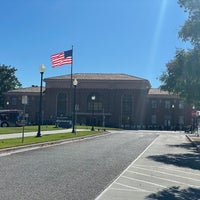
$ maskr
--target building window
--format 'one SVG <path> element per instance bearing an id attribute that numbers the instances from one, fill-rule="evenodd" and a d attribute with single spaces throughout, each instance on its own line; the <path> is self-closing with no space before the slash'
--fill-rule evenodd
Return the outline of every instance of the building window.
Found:
<path id="1" fill-rule="evenodd" d="M 11 100 L 11 104 L 13 105 L 17 105 L 17 98 L 15 97 L 14 96 Z"/>
<path id="2" fill-rule="evenodd" d="M 123 113 L 129 114 L 132 113 L 132 100 L 131 95 L 124 95 L 122 101 L 122 105 Z"/>
<path id="3" fill-rule="evenodd" d="M 152 109 L 156 109 L 157 107 L 157 101 L 156 100 L 152 100 L 151 104 L 152 108 Z"/>
<path id="4" fill-rule="evenodd" d="M 152 124 L 156 124 L 157 123 L 157 119 L 156 115 L 152 115 L 151 118 L 151 122 Z"/>
<path id="5" fill-rule="evenodd" d="M 166 109 L 170 109 L 171 108 L 171 104 L 169 100 L 166 100 L 165 103 L 165 107 Z"/>
<path id="6" fill-rule="evenodd" d="M 67 98 L 65 93 L 59 93 L 57 97 L 57 116 L 66 116 L 67 110 L 67 101 L 66 97 Z"/>
<path id="7" fill-rule="evenodd" d="M 25 95 L 26 96 L 22 96 L 21 102 L 24 102 L 21 104 L 25 103 L 27 106 L 29 104 L 30 98 L 29 97 Z"/>
<path id="8" fill-rule="evenodd" d="M 94 110 L 96 112 L 102 112 L 103 110 L 103 102 L 102 98 L 98 95 L 96 95 L 92 94 L 94 95 L 89 95 L 88 98 L 87 103 L 87 107 L 88 111 L 92 111 Z M 92 96 L 95 96 L 95 100 L 92 100 Z"/>
<path id="9" fill-rule="evenodd" d="M 179 125 L 184 125 L 184 116 L 179 116 Z"/>
<path id="10" fill-rule="evenodd" d="M 103 110 L 103 106 L 102 102 L 94 102 L 94 111 L 102 111 Z"/>
<path id="11" fill-rule="evenodd" d="M 179 109 L 184 109 L 184 103 L 185 102 L 181 101 L 179 103 Z"/>
<path id="12" fill-rule="evenodd" d="M 164 118 L 164 126 L 167 127 L 171 126 L 171 116 L 169 115 L 165 115 Z"/>

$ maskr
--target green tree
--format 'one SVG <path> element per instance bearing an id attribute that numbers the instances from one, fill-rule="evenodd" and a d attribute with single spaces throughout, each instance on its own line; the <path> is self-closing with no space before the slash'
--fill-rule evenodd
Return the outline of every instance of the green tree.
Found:
<path id="1" fill-rule="evenodd" d="M 193 48 L 187 51 L 182 49 L 177 50 L 175 55 L 173 59 L 166 64 L 167 68 L 165 72 L 160 76 L 160 81 L 162 82 L 161 89 L 168 91 L 171 93 L 179 95 L 182 98 L 188 103 L 194 104 L 196 106 L 200 106 L 200 0 L 179 0 L 178 2 L 180 6 L 184 8 L 187 13 L 188 11 L 188 18 L 179 32 L 179 37 L 185 42 L 189 41 L 192 44 Z"/>
<path id="2" fill-rule="evenodd" d="M 190 41 L 195 47 L 200 46 L 200 0 L 179 0 L 178 2 L 180 6 L 180 7 L 184 8 L 185 12 L 188 12 L 189 15 L 183 26 L 179 32 L 179 37 L 182 38 L 183 41 Z"/>
<path id="3" fill-rule="evenodd" d="M 16 76 L 15 75 L 15 71 L 16 73 L 17 69 L 13 67 L 4 65 L 0 65 L 0 105 L 1 109 L 3 106 L 3 93 L 7 92 L 7 91 L 21 87 L 22 85 L 18 80 Z"/>
<path id="4" fill-rule="evenodd" d="M 162 90 L 164 90 L 168 91 L 173 94 L 177 94 L 178 95 L 188 103 L 198 106 L 199 105 L 200 107 L 200 55 L 200 51 L 194 49 L 187 51 L 186 51 L 182 49 L 176 51 L 176 53 L 175 57 L 171 61 L 167 63 L 167 70 L 161 75 L 160 80 L 164 83 L 161 87 Z"/>

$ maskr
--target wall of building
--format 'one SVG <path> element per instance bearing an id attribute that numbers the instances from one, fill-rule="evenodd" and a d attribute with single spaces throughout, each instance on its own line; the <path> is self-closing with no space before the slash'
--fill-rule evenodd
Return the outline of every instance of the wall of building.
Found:
<path id="1" fill-rule="evenodd" d="M 4 104 L 4 109 L 14 109 L 23 110 L 25 109 L 26 116 L 26 120 L 27 120 L 29 124 L 33 124 L 37 123 L 38 113 L 39 100 L 39 96 L 37 93 L 37 95 L 29 93 L 10 93 L 5 95 Z M 22 96 L 25 95 L 28 97 L 28 104 L 24 106 L 22 103 Z"/>
<path id="2" fill-rule="evenodd" d="M 187 104 L 185 104 L 182 100 L 177 97 L 168 95 L 169 96 L 165 96 L 156 95 L 152 96 L 154 97 L 148 96 L 147 100 L 146 113 L 146 118 L 145 123 L 147 127 L 147 129 L 177 129 L 175 130 L 181 129 L 186 125 L 190 125 L 192 116 L 191 115 L 191 106 Z"/>
<path id="3" fill-rule="evenodd" d="M 95 121 L 97 125 L 101 125 L 104 123 L 107 125 L 117 127 L 131 128 L 137 125 L 144 123 L 145 115 L 145 107 L 147 91 L 141 90 L 137 90 L 129 89 L 125 90 L 115 89 L 82 89 L 77 87 L 76 92 L 76 99 L 77 109 L 76 113 L 77 117 L 77 124 L 84 124 L 88 125 L 91 124 L 92 119 L 92 110 L 88 108 L 88 104 L 92 95 L 96 95 L 95 104 L 99 103 L 98 105 L 102 104 L 100 110 L 94 110 Z M 70 116 L 72 112 L 73 102 L 73 97 L 74 91 L 70 92 L 70 88 L 47 88 L 45 92 L 44 118 L 47 119 L 55 120 L 58 115 L 58 98 L 60 93 L 64 93 L 66 96 L 66 108 L 63 112 L 63 116 Z M 123 107 L 123 100 L 126 96 L 130 97 L 131 101 L 131 105 L 128 109 L 129 112 L 124 111 Z M 70 103 L 70 95 L 72 92 L 72 98 Z"/>
<path id="4" fill-rule="evenodd" d="M 102 126 L 102 125 L 130 129 L 170 129 L 191 124 L 191 106 L 184 104 L 177 96 L 173 96 L 166 93 L 159 92 L 158 90 L 149 90 L 149 85 L 141 80 L 141 82 L 129 81 L 121 81 L 116 80 L 108 81 L 100 81 L 91 79 L 93 80 L 81 80 L 76 88 L 76 120 L 77 124 L 91 125 L 94 119 L 95 125 Z M 43 116 L 42 118 L 44 123 L 55 123 L 56 118 L 59 116 L 72 116 L 73 112 L 74 94 L 74 87 L 70 88 L 70 80 L 57 80 L 51 79 L 46 81 L 46 88 L 43 94 L 43 106 L 42 110 Z M 26 113 L 28 113 L 28 120 L 33 123 L 37 123 L 39 100 L 39 88 L 29 88 L 29 90 L 25 89 L 20 92 L 11 91 L 5 94 L 5 108 L 14 109 L 23 109 L 22 101 L 22 95 L 27 95 L 29 100 L 26 109 Z M 90 99 L 94 94 L 96 98 L 94 102 Z M 16 98 L 16 102 L 12 100 Z"/>

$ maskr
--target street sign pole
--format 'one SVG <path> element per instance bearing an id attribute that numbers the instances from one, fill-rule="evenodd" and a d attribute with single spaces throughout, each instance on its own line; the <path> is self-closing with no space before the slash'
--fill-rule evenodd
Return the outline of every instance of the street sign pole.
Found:
<path id="1" fill-rule="evenodd" d="M 23 116 L 22 129 L 22 144 L 24 141 L 24 133 L 25 119 L 25 109 L 28 102 L 28 97 L 24 95 L 23 97 L 22 95 L 22 103 L 24 106 L 23 112 Z"/>

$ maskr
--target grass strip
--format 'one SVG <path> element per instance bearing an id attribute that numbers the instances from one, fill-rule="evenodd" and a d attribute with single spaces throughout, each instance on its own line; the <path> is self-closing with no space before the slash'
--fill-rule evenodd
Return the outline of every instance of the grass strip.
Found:
<path id="1" fill-rule="evenodd" d="M 40 143 L 54 141 L 62 140 L 66 139 L 75 138 L 79 137 L 92 135 L 100 133 L 96 131 L 80 131 L 75 134 L 71 133 L 63 133 L 42 135 L 42 137 L 37 137 L 33 136 L 25 137 L 24 140 L 23 144 L 22 142 L 22 138 L 4 139 L 0 140 L 0 149 L 3 149 L 13 147 L 22 146 L 27 145 Z"/>

